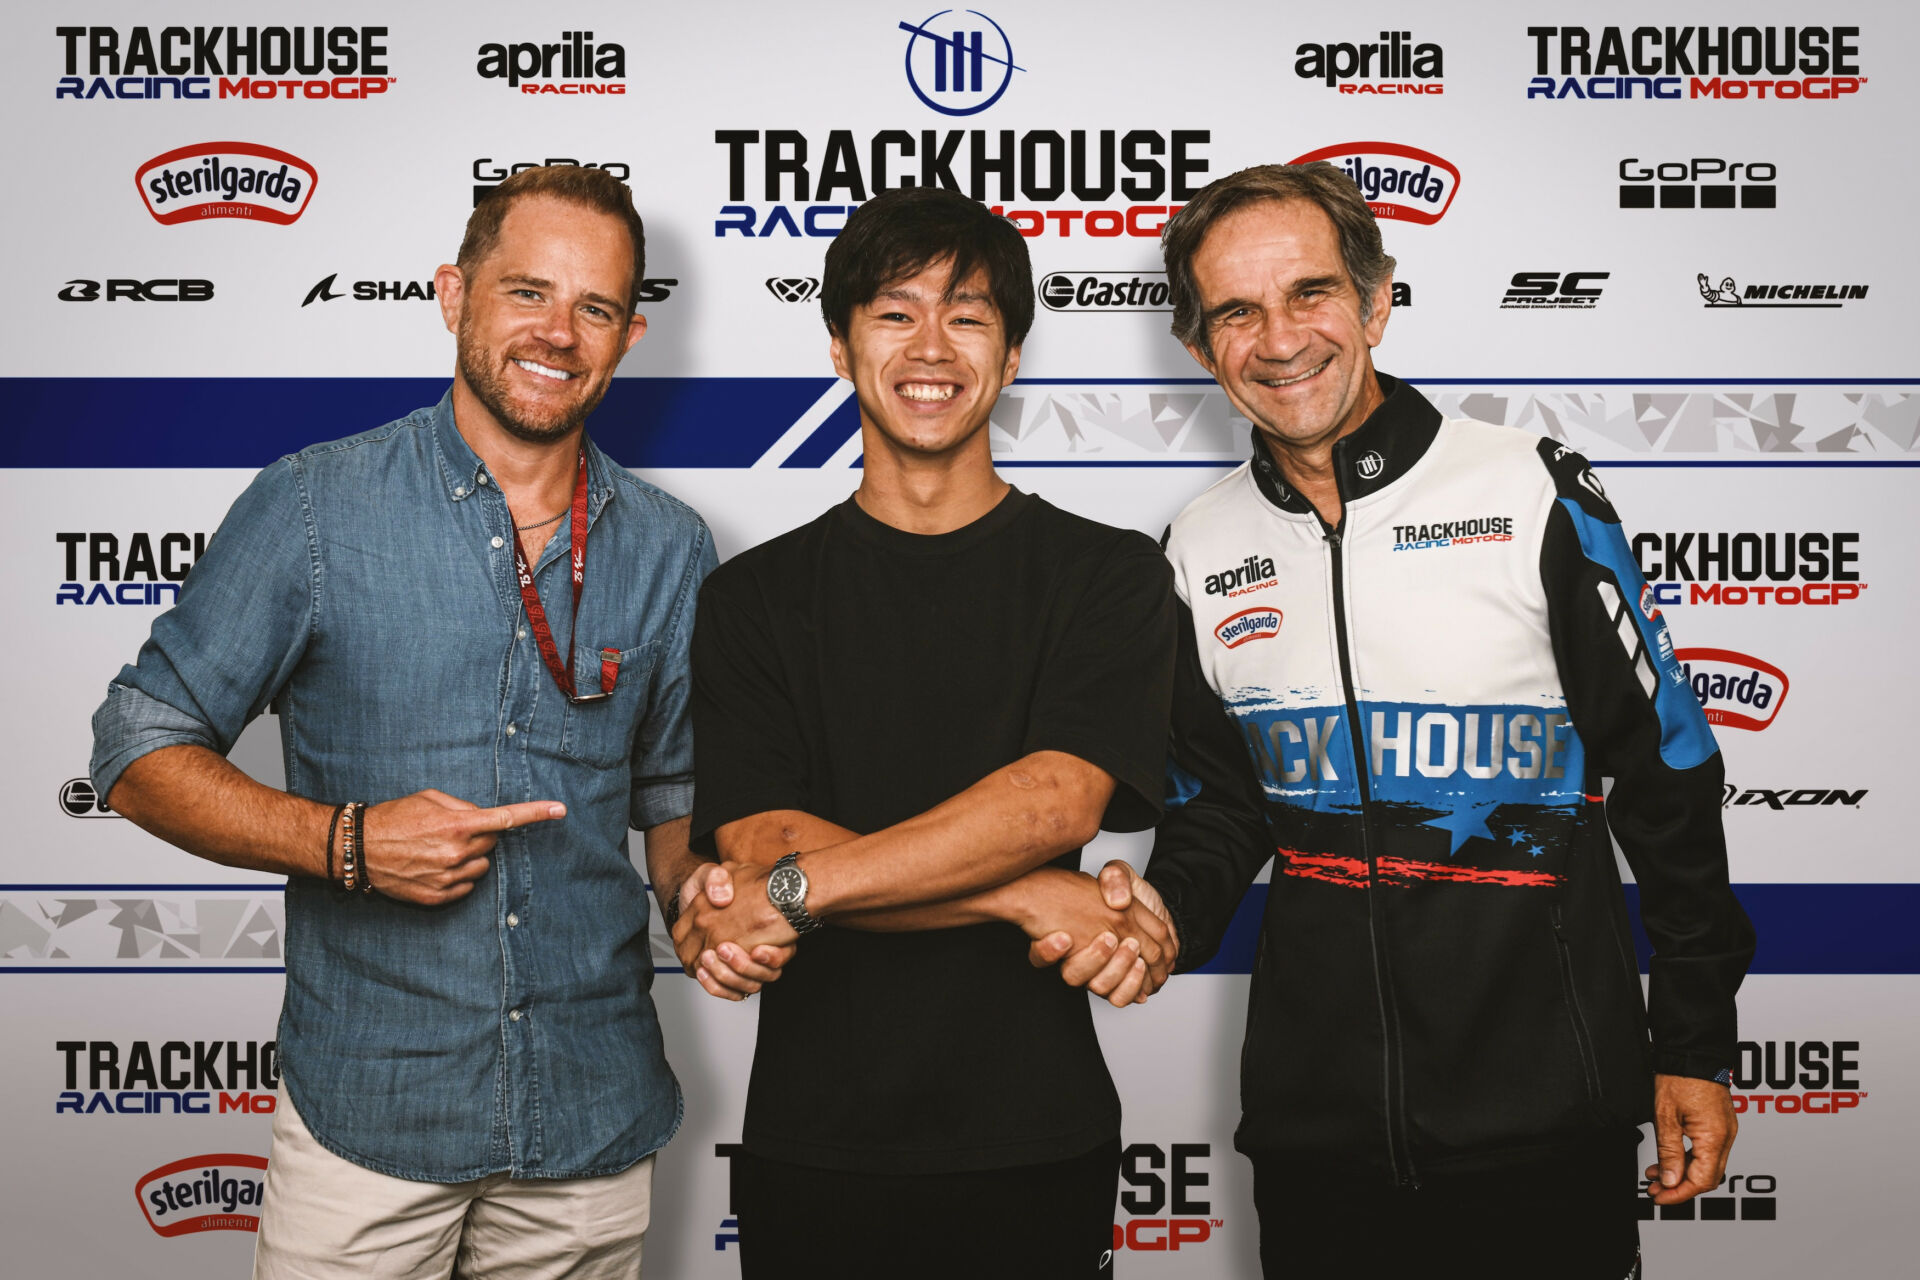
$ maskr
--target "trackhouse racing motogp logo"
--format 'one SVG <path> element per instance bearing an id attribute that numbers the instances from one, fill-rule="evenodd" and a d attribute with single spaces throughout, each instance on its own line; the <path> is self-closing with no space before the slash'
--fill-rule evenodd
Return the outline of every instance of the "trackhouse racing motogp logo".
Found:
<path id="1" fill-rule="evenodd" d="M 1858 73 L 1858 27 L 1669 27 L 1603 28 L 1532 26 L 1525 29 L 1535 46 L 1535 68 L 1525 92 L 1529 100 L 1725 99 L 1798 99 L 1831 100 L 1861 92 L 1868 79 Z"/>
<path id="2" fill-rule="evenodd" d="M 727 193 L 713 224 L 715 238 L 836 237 L 855 207 L 873 195 L 902 187 L 945 187 L 984 204 L 1026 236 L 1159 239 L 1163 225 L 1208 182 L 1210 130 L 1141 128 L 919 129 L 910 115 L 891 128 L 805 131 L 787 127 L 717 129 L 713 141 L 724 150 Z M 946 116 L 978 118 L 997 104 L 1018 67 L 1004 31 L 977 10 L 943 10 L 917 23 L 895 23 L 906 35 L 905 74 L 918 102 Z"/>
<path id="3" fill-rule="evenodd" d="M 258 1231 L 267 1159 L 252 1155 L 228 1153 L 193 1156 L 161 1166 L 137 1180 L 134 1194 L 148 1223 L 159 1236 L 168 1237 L 217 1230 Z"/>
<path id="4" fill-rule="evenodd" d="M 1689 604 L 1740 605 L 1831 606 L 1859 598 L 1869 585 L 1860 580 L 1858 532 L 1766 532 L 1643 532 L 1632 536 L 1631 545 L 1639 568 L 1652 589 L 1653 603 L 1661 608 Z"/>
<path id="5" fill-rule="evenodd" d="M 64 74 L 55 83 L 55 99 L 87 100 L 101 98 L 126 100 L 205 99 L 217 98 L 361 100 L 386 93 L 396 78 L 387 73 L 386 27 L 163 27 L 60 26 L 54 32 L 64 45 Z"/>
<path id="6" fill-rule="evenodd" d="M 1435 224 L 1445 213 L 1459 187 L 1460 173 L 1454 166 L 1437 155 L 1405 145 L 1385 142 L 1353 142 L 1322 148 L 1297 157 L 1288 163 L 1299 164 L 1325 160 L 1333 164 L 1355 182 L 1376 218 L 1403 220 L 1421 224 Z"/>
<path id="7" fill-rule="evenodd" d="M 136 185 L 152 217 L 163 226 L 215 218 L 237 218 L 286 225 L 298 220 L 310 201 L 318 178 L 311 166 L 293 154 L 257 144 L 238 142 L 208 142 L 181 147 L 154 157 L 136 171 Z"/>

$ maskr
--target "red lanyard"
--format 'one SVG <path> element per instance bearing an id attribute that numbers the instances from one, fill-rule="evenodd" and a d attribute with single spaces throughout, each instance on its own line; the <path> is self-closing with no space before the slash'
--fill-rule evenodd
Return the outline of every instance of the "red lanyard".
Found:
<path id="1" fill-rule="evenodd" d="M 563 666 L 534 581 L 534 575 L 516 530 L 514 542 L 516 574 L 526 613 L 542 658 L 561 692 L 573 703 L 595 701 L 612 696 L 617 676 L 621 652 L 613 648 L 601 649 L 601 691 L 597 694 L 577 694 L 574 677 L 574 635 L 584 578 L 584 558 L 588 519 L 588 459 L 582 446 L 571 514 L 571 575 L 572 607 L 567 658 Z"/>

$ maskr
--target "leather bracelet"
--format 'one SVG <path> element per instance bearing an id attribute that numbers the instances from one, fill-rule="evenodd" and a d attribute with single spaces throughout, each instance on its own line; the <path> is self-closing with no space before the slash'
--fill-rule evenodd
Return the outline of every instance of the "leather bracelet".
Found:
<path id="1" fill-rule="evenodd" d="M 334 808 L 332 814 L 326 839 L 325 854 L 325 878 L 330 885 L 335 878 L 334 867 L 334 843 L 340 818 L 346 807 L 344 804 Z"/>
<path id="2" fill-rule="evenodd" d="M 360 856 L 360 870 L 361 892 L 370 895 L 373 890 L 368 862 L 364 823 L 364 818 L 368 806 L 364 801 L 356 804 L 353 818 L 356 845 Z"/>
<path id="3" fill-rule="evenodd" d="M 350 801 L 346 806 L 346 820 L 342 832 L 342 866 L 341 887 L 350 894 L 358 890 L 359 884 L 359 850 L 353 811 L 358 805 Z"/>

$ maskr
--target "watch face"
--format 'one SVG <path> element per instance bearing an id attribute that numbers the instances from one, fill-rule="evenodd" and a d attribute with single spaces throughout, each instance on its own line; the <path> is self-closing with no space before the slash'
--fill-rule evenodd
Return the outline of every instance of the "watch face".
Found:
<path id="1" fill-rule="evenodd" d="M 768 886 L 769 898 L 777 904 L 789 905 L 799 902 L 804 895 L 806 882 L 803 874 L 793 867 L 783 867 L 775 870 L 769 877 Z"/>

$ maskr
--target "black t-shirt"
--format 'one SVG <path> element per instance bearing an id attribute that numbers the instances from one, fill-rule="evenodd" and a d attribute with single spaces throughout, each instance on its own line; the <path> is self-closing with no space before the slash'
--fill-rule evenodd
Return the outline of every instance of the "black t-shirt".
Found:
<path id="1" fill-rule="evenodd" d="M 983 518 L 945 535 L 913 535 L 875 520 L 850 499 L 808 524 L 728 561 L 706 580 L 699 601 L 692 656 L 696 764 L 695 847 L 711 853 L 716 827 L 766 810 L 799 809 L 866 835 L 928 810 L 1026 753 L 1063 750 L 1105 769 L 1118 783 L 1102 824 L 1113 831 L 1146 829 L 1161 813 L 1175 630 L 1170 569 L 1149 537 L 1088 521 L 1014 489 Z M 764 989 L 742 1142 L 760 1156 L 816 1167 L 871 1172 L 951 1172 L 1051 1162 L 1081 1154 L 1118 1133 L 1119 1103 L 1094 1033 L 1088 996 L 1027 962 L 1028 938 L 1010 923 L 918 932 L 867 932 L 830 926 L 804 938 L 781 978 Z M 1078 850 L 1055 861 L 1075 868 Z"/>

